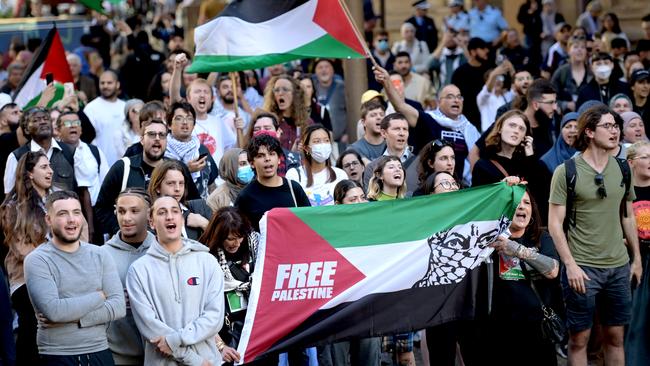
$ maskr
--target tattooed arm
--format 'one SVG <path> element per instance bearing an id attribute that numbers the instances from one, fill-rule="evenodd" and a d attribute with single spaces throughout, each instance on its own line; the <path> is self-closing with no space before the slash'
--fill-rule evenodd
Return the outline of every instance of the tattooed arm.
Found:
<path id="1" fill-rule="evenodd" d="M 541 254 L 532 248 L 529 248 L 514 241 L 501 238 L 498 238 L 493 244 L 496 250 L 504 254 L 517 257 L 523 260 L 547 278 L 552 279 L 558 276 L 559 270 L 559 262 L 551 257 Z"/>

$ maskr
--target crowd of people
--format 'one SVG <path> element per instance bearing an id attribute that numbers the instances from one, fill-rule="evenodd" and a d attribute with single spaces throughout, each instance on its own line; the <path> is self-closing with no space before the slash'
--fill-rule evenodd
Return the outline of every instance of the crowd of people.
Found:
<path id="1" fill-rule="evenodd" d="M 650 278 L 650 210 L 650 14 L 639 20 L 644 39 L 633 40 L 622 31 L 617 15 L 593 0 L 573 23 L 556 11 L 554 0 L 526 0 L 517 13 L 524 32 L 518 32 L 488 0 L 475 0 L 472 9 L 464 10 L 464 1 L 452 0 L 441 25 L 427 15 L 427 0 L 413 2 L 414 15 L 400 26 L 400 39 L 391 43 L 389 31 L 372 28 L 376 15 L 366 6 L 366 34 L 373 59 L 368 61 L 368 89 L 361 97 L 359 110 L 348 110 L 341 61 L 321 57 L 233 73 L 189 74 L 193 53 L 182 48 L 185 34 L 167 1 L 156 5 L 153 21 L 144 2 L 136 2 L 124 21 L 94 13 L 89 33 L 81 37 L 81 47 L 65 50 L 76 90 L 60 98 L 53 83 L 46 86 L 35 106 L 23 107 L 13 101 L 39 41 L 13 41 L 2 59 L 0 77 L 0 166 L 3 170 L 0 213 L 3 243 L 0 365 L 216 365 L 240 361 L 237 353 L 256 264 L 261 217 L 272 208 L 354 204 L 452 192 L 494 183 L 525 184 L 527 189 L 513 217 L 508 233 L 490 245 L 496 250 L 479 269 L 475 314 L 420 331 L 353 340 L 269 355 L 254 365 L 416 365 L 484 365 L 555 365 L 561 357 L 578 366 L 600 358 L 607 365 L 646 365 L 650 363 L 650 320 L 647 314 Z M 551 309 L 564 325 L 556 338 L 541 330 Z M 216 15 L 213 1 L 206 1 L 198 21 L 208 21 Z M 347 128 L 350 115 L 359 117 L 356 132 Z M 421 357 L 413 351 L 419 341 Z"/>

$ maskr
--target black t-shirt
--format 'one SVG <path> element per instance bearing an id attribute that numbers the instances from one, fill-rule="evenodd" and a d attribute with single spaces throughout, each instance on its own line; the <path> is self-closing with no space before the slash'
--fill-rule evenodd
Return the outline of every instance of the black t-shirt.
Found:
<path id="1" fill-rule="evenodd" d="M 234 202 L 234 206 L 238 207 L 241 213 L 248 218 L 254 230 L 259 232 L 259 222 L 263 216 L 267 211 L 277 207 L 297 207 L 307 207 L 311 205 L 307 196 L 299 184 L 299 183 L 282 178 L 284 183 L 278 187 L 270 187 L 262 185 L 255 179 L 244 188 Z M 288 182 L 291 182 L 295 198 L 295 204 L 290 190 Z"/>
<path id="2" fill-rule="evenodd" d="M 495 272 L 494 279 L 494 285 L 492 315 L 495 319 L 521 321 L 541 321 L 542 317 L 541 304 L 532 289 L 528 278 L 519 280 L 503 280 L 500 275 L 500 268 L 503 261 L 498 253 L 493 254 Z M 530 266 L 526 265 L 528 275 L 532 276 L 537 290 L 545 303 L 552 306 L 557 303 L 559 284 L 558 278 L 551 280 L 545 278 Z M 539 253 L 555 259 L 560 260 L 550 236 L 545 231 L 540 240 Z M 513 240 L 527 247 L 534 247 L 535 244 L 524 238 Z"/>
<path id="3" fill-rule="evenodd" d="M 532 170 L 535 169 L 537 160 L 534 156 L 526 157 L 528 156 L 516 155 L 512 159 L 494 154 L 486 158 L 480 158 L 474 166 L 472 173 L 472 187 L 499 182 L 506 176 L 501 171 L 491 160 L 493 160 L 500 164 L 509 176 L 517 176 L 527 181 L 531 180 Z"/>
<path id="4" fill-rule="evenodd" d="M 476 98 L 484 85 L 484 75 L 488 68 L 487 66 L 474 67 L 468 63 L 465 63 L 457 68 L 453 74 L 451 82 L 459 88 L 464 99 L 463 106 L 463 113 L 468 120 L 480 131 L 481 129 L 481 115 L 478 107 Z"/>
<path id="5" fill-rule="evenodd" d="M 141 167 L 144 173 L 145 185 L 146 186 L 148 187 L 149 181 L 150 183 L 152 172 L 153 174 L 154 167 L 153 167 L 149 165 L 145 162 L 144 161 L 141 163 Z"/>
<path id="6" fill-rule="evenodd" d="M 436 121 L 432 116 L 425 112 L 420 110 L 418 117 L 417 125 L 422 126 L 427 126 L 431 134 L 431 138 L 427 143 L 431 142 L 436 139 L 444 140 L 450 143 L 455 153 L 455 166 L 454 175 L 462 179 L 464 170 L 465 161 L 468 155 L 469 151 L 465 138 L 463 134 L 441 126 Z"/>

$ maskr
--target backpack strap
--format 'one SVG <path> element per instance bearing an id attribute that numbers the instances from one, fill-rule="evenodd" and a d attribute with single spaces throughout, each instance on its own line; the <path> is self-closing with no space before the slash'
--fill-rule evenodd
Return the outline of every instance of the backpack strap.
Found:
<path id="1" fill-rule="evenodd" d="M 563 224 L 563 228 L 566 233 L 570 226 L 575 226 L 576 222 L 576 211 L 574 205 L 575 195 L 576 197 L 575 189 L 577 178 L 576 164 L 574 158 L 571 158 L 564 161 L 565 168 L 566 190 L 566 211 L 565 218 Z"/>
<path id="2" fill-rule="evenodd" d="M 128 178 L 130 174 L 130 161 L 129 157 L 124 157 L 121 159 L 124 164 L 123 174 L 121 187 L 120 192 L 124 191 L 127 187 Z"/>
<path id="3" fill-rule="evenodd" d="M 627 201 L 628 197 L 631 187 L 631 173 L 630 168 L 627 162 L 623 159 L 615 158 L 616 162 L 617 162 L 622 174 L 621 186 L 625 185 L 625 192 L 620 205 L 620 213 L 621 217 L 627 217 Z"/>
<path id="4" fill-rule="evenodd" d="M 98 174 L 100 173 L 101 159 L 101 158 L 98 147 L 92 144 L 87 144 L 89 148 L 97 163 L 97 168 Z"/>

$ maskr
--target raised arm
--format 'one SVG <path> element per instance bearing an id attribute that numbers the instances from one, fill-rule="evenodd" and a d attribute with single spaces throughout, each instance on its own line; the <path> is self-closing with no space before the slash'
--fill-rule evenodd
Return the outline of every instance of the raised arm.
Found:
<path id="1" fill-rule="evenodd" d="M 383 86 L 389 100 L 395 109 L 397 111 L 405 115 L 410 127 L 415 127 L 419 116 L 419 111 L 405 102 L 404 98 L 400 95 L 391 82 L 389 73 L 383 68 L 379 66 L 372 66 L 376 81 L 380 83 Z"/>
<path id="2" fill-rule="evenodd" d="M 187 57 L 184 53 L 180 53 L 175 56 L 173 68 L 171 77 L 169 94 L 171 98 L 172 103 L 181 101 L 182 100 L 180 92 L 181 88 L 182 78 L 182 74 L 185 67 L 188 63 Z"/>

